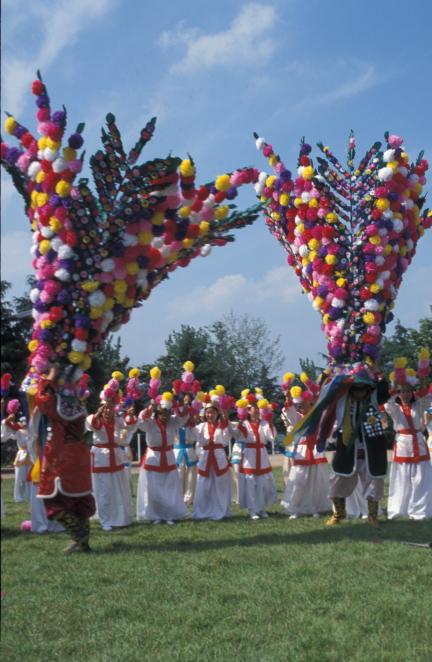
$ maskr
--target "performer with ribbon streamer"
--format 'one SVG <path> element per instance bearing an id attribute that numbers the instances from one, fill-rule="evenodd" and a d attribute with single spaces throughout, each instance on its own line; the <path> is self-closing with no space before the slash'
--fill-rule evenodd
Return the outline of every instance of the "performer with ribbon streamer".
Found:
<path id="1" fill-rule="evenodd" d="M 343 167 L 327 146 L 318 144 L 325 158 L 319 157 L 317 168 L 310 157 L 312 147 L 302 140 L 295 179 L 270 144 L 255 134 L 257 148 L 267 157 L 275 174 L 261 173 L 254 188 L 265 208 L 266 224 L 288 253 L 288 262 L 294 269 L 313 306 L 322 315 L 322 328 L 327 338 L 329 356 L 328 381 L 317 402 L 286 438 L 297 445 L 304 436 L 316 434 L 317 450 L 323 450 L 336 422 L 338 429 L 333 467 L 341 479 L 330 479 L 335 511 L 330 523 L 338 523 L 345 515 L 344 500 L 351 492 L 364 465 L 368 480 L 362 479 L 369 506 L 369 521 L 376 526 L 377 500 L 382 492 L 380 485 L 386 470 L 385 443 L 377 401 L 373 395 L 376 384 L 376 362 L 387 323 L 393 318 L 392 309 L 403 275 L 415 254 L 418 241 L 432 222 L 432 214 L 427 210 L 423 213 L 424 198 L 422 194 L 428 164 L 421 152 L 415 164 L 410 163 L 402 138 L 386 133 L 387 148 L 382 151 L 380 143 L 375 143 L 356 168 L 354 164 L 356 142 L 351 132 L 348 148 L 347 168 Z"/>

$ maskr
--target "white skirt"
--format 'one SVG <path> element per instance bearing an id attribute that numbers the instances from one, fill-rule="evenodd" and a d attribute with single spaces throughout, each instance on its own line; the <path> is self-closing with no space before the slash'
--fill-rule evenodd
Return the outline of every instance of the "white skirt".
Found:
<path id="1" fill-rule="evenodd" d="M 432 465 L 429 460 L 425 460 L 416 464 L 393 462 L 391 466 L 389 486 L 388 509 L 388 518 L 393 519 L 400 516 L 407 516 L 415 520 L 420 520 L 432 517 Z"/>
<path id="2" fill-rule="evenodd" d="M 328 495 L 329 491 L 329 476 L 328 465 L 324 463 L 309 466 L 301 465 L 295 465 L 291 467 L 283 498 L 281 502 L 282 507 L 290 514 L 309 514 L 331 511 L 331 503 Z"/>
<path id="3" fill-rule="evenodd" d="M 272 473 L 271 472 L 261 475 L 252 475 L 241 473 L 238 474 L 239 488 L 239 502 L 240 508 L 247 508 L 250 514 L 256 514 L 264 512 L 266 507 L 275 503 L 277 498 L 276 487 Z"/>
<path id="4" fill-rule="evenodd" d="M 197 473 L 197 469 L 196 465 L 188 466 L 183 462 L 177 469 L 184 500 L 186 504 L 192 504 L 195 494 Z"/>
<path id="5" fill-rule="evenodd" d="M 129 526 L 132 521 L 132 507 L 130 481 L 127 473 L 124 469 L 113 473 L 92 473 L 92 478 L 93 492 L 96 503 L 96 513 L 95 517 L 98 518 L 102 527 L 118 527 Z"/>
<path id="6" fill-rule="evenodd" d="M 153 521 L 158 520 L 180 520 L 188 517 L 188 510 L 184 501 L 177 470 L 166 472 L 149 471 L 141 467 L 139 475 L 137 498 L 137 519 L 140 520 L 148 519 Z"/>
<path id="7" fill-rule="evenodd" d="M 231 516 L 231 472 L 229 471 L 220 476 L 216 476 L 212 470 L 208 478 L 198 474 L 196 490 L 193 506 L 192 517 L 195 519 L 202 519 L 219 520 Z"/>

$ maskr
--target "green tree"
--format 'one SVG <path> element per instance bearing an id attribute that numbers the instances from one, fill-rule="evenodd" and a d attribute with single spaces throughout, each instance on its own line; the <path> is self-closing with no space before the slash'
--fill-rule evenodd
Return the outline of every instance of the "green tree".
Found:
<path id="1" fill-rule="evenodd" d="M 382 372 L 387 375 L 393 370 L 393 363 L 395 358 L 403 356 L 407 358 L 409 366 L 415 368 L 417 367 L 418 356 L 420 348 L 424 347 L 428 348 L 432 357 L 432 317 L 419 319 L 419 328 L 416 329 L 404 327 L 398 320 L 395 326 L 395 330 L 392 336 L 384 339 L 378 363 Z"/>
<path id="2" fill-rule="evenodd" d="M 33 322 L 31 315 L 31 306 L 28 295 L 18 298 L 15 297 L 11 302 L 7 298 L 7 294 L 11 287 L 9 282 L 1 280 L 1 373 L 9 372 L 12 376 L 15 387 L 17 389 L 27 370 L 28 366 L 27 362 L 28 354 L 27 345 L 30 339 Z"/>
<path id="3" fill-rule="evenodd" d="M 302 372 L 305 372 L 312 381 L 317 381 L 323 371 L 323 367 L 317 366 L 314 361 L 308 358 L 303 359 L 301 357 L 299 360 L 299 364 Z"/>
<path id="4" fill-rule="evenodd" d="M 171 388 L 172 380 L 180 378 L 183 364 L 187 359 L 195 363 L 195 377 L 201 382 L 203 390 L 210 390 L 217 384 L 223 384 L 228 392 L 238 397 L 242 389 L 249 387 L 261 387 L 268 399 L 274 399 L 278 387 L 275 375 L 282 367 L 284 358 L 280 348 L 280 338 L 273 339 L 264 321 L 247 315 L 239 316 L 230 313 L 208 327 L 195 328 L 188 325 L 182 325 L 179 331 L 172 331 L 165 342 L 166 353 L 158 358 L 155 363 L 161 369 L 163 388 Z M 151 365 L 145 365 L 141 367 L 147 378 Z"/>

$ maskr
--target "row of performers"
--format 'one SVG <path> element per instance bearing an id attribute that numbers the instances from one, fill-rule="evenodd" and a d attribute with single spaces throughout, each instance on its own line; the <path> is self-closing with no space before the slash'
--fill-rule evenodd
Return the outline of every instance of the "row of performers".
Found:
<path id="1" fill-rule="evenodd" d="M 48 507 L 59 498 L 88 497 L 87 454 L 79 449 L 78 438 L 83 442 L 83 426 L 94 435 L 91 453 L 92 489 L 101 526 L 105 530 L 129 525 L 132 520 L 129 443 L 135 432 L 140 429 L 146 433 L 147 448 L 140 470 L 137 501 L 137 518 L 172 523 L 189 515 L 187 504 L 192 502 L 192 517 L 196 519 L 222 519 L 231 515 L 232 485 L 230 464 L 238 477 L 234 482 L 240 507 L 247 508 L 252 519 L 267 517 L 266 508 L 276 502 L 276 490 L 265 444 L 274 441 L 275 430 L 271 422 L 260 420 L 260 412 L 255 403 L 250 404 L 247 419 L 238 423 L 229 421 L 214 402 L 207 404 L 202 422 L 188 406 L 187 395 L 182 406 L 171 409 L 171 403 L 150 406 L 137 415 L 132 411 L 117 416 L 113 402 L 105 401 L 95 414 L 84 418 L 84 412 L 75 410 L 74 399 L 59 390 L 49 379 L 39 387 L 37 400 L 40 411 L 48 416 L 53 426 L 53 438 L 62 433 L 62 458 L 48 446 L 38 491 L 54 521 L 47 523 L 42 503 L 35 498 L 36 486 L 32 486 L 34 509 L 34 530 L 59 527 L 55 521 L 58 507 Z M 351 429 L 356 431 L 356 438 L 349 458 L 340 432 L 337 441 L 332 473 L 328 473 L 326 454 L 316 449 L 316 439 L 312 436 L 302 438 L 294 453 L 288 452 L 284 469 L 285 489 L 282 505 L 292 518 L 302 514 L 319 514 L 333 508 L 333 514 L 328 523 L 336 523 L 346 515 L 367 514 L 373 523 L 376 519 L 379 501 L 382 497 L 386 470 L 385 446 L 382 442 L 382 426 L 391 418 L 396 434 L 389 489 L 388 518 L 405 515 L 417 520 L 432 516 L 432 470 L 425 432 L 431 428 L 430 396 L 424 393 L 416 396 L 414 388 L 408 384 L 401 386 L 392 398 L 379 409 L 374 399 L 373 383 L 361 383 L 350 386 Z M 2 423 L 2 439 L 14 437 L 20 446 L 16 462 L 17 477 L 15 495 L 19 500 L 20 474 L 27 471 L 26 431 L 11 412 Z M 297 399 L 296 406 L 288 396 L 281 415 L 288 430 L 301 420 L 311 405 L 311 399 Z M 231 463 L 225 451 L 234 439 Z M 87 514 L 93 509 L 88 498 Z"/>

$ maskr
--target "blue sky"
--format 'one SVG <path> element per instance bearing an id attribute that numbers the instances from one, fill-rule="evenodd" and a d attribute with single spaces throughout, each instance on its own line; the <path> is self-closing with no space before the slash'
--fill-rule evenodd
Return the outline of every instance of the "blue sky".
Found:
<path id="1" fill-rule="evenodd" d="M 155 136 L 142 155 L 147 158 L 163 157 L 170 151 L 179 156 L 194 155 L 200 182 L 247 164 L 266 169 L 266 164 L 255 148 L 252 132 L 256 131 L 274 145 L 288 166 L 295 167 L 299 139 L 304 135 L 312 145 L 322 139 L 343 160 L 350 128 L 356 130 L 358 159 L 375 140 L 382 139 L 385 129 L 403 136 L 411 159 L 423 148 L 430 162 L 432 157 L 431 86 L 432 45 L 430 37 L 432 6 L 427 0 L 409 5 L 399 0 L 326 0 L 262 0 L 255 2 L 224 0 L 214 3 L 199 0 L 152 2 L 145 0 L 2 0 L 2 107 L 33 129 L 33 98 L 29 90 L 36 69 L 40 68 L 54 107 L 67 106 L 71 128 L 83 120 L 86 124 L 85 145 L 88 156 L 98 148 L 100 128 L 108 111 L 115 113 L 126 147 L 133 145 L 140 129 L 153 114 L 159 117 Z M 121 333 L 124 350 L 135 363 L 153 361 L 164 349 L 164 338 L 181 324 L 210 325 L 228 311 L 263 318 L 274 336 L 280 335 L 286 361 L 280 372 L 298 369 L 298 357 L 314 358 L 326 347 L 319 320 L 287 265 L 285 253 L 266 229 L 262 218 L 251 227 L 236 233 L 236 243 L 213 251 L 209 257 L 196 259 L 187 269 L 179 269 L 153 292 Z M 2 172 L 2 278 L 13 282 L 13 294 L 23 293 L 26 275 L 31 272 L 30 235 L 21 202 Z M 394 312 L 404 325 L 415 327 L 419 318 L 427 315 L 432 298 L 432 231 L 420 243 L 416 257 L 405 275 Z M 253 188 L 238 198 L 246 206 L 255 202 Z"/>

